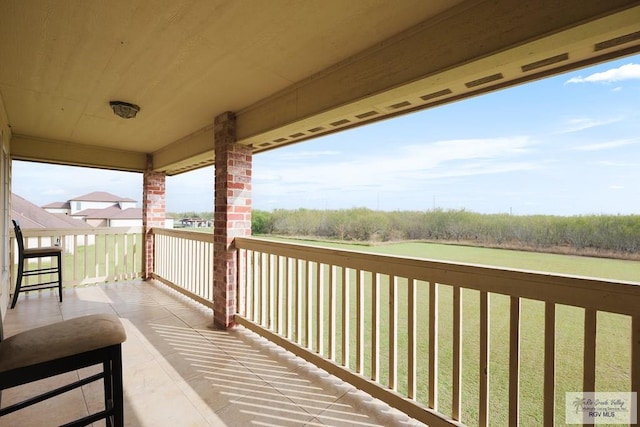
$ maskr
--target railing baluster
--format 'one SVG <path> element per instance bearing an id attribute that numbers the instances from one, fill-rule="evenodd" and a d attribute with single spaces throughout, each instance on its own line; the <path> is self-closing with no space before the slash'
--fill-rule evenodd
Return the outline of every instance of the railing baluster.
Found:
<path id="1" fill-rule="evenodd" d="M 389 278 L 389 358 L 389 363 L 388 386 L 391 390 L 397 390 L 397 347 L 398 343 L 397 336 L 397 331 L 398 327 L 397 323 L 398 311 L 396 294 L 397 296 L 398 279 L 395 275 Z"/>
<path id="2" fill-rule="evenodd" d="M 304 273 L 302 268 L 303 262 L 302 260 L 297 260 L 296 289 L 296 342 L 301 345 L 303 341 L 302 334 L 302 330 L 303 310 L 302 312 L 303 301 L 302 294 Z"/>
<path id="3" fill-rule="evenodd" d="M 544 382 L 543 393 L 544 397 L 543 408 L 543 417 L 544 425 L 555 425 L 555 347 L 556 325 L 556 315 L 555 304 L 551 302 L 545 302 L 545 309 L 544 352 Z"/>
<path id="4" fill-rule="evenodd" d="M 293 324 L 292 320 L 293 304 L 293 263 L 291 258 L 287 256 L 286 261 L 286 311 L 287 315 L 286 324 L 286 335 L 288 339 L 292 339 Z"/>
<path id="5" fill-rule="evenodd" d="M 588 392 L 595 392 L 596 372 L 596 342 L 597 320 L 597 313 L 595 309 L 585 308 L 584 331 L 584 358 L 583 381 L 583 391 Z"/>
<path id="6" fill-rule="evenodd" d="M 284 290 L 283 289 L 284 281 L 284 277 L 285 271 L 283 266 L 284 261 L 283 257 L 276 255 L 277 259 L 277 268 L 276 281 L 277 285 L 276 292 L 277 292 L 276 299 L 276 330 L 278 334 L 282 335 L 283 333 L 284 318 L 283 307 Z"/>
<path id="7" fill-rule="evenodd" d="M 336 333 L 336 265 L 329 265 L 329 310 L 328 317 L 329 321 L 328 340 L 328 358 L 334 362 L 336 359 L 336 341 L 335 337 Z"/>
<path id="8" fill-rule="evenodd" d="M 268 316 L 268 326 L 271 330 L 275 330 L 276 328 L 275 310 L 277 289 L 277 284 L 275 280 L 276 274 L 276 261 L 277 255 L 269 254 L 267 256 L 268 267 L 267 284 L 267 296 L 268 306 L 267 310 Z"/>
<path id="9" fill-rule="evenodd" d="M 452 368 L 452 418 L 460 422 L 462 414 L 462 400 L 461 396 L 462 392 L 462 296 L 460 287 L 454 285 L 453 290 L 453 349 L 452 360 L 453 364 Z"/>
<path id="10" fill-rule="evenodd" d="M 270 283 L 269 279 L 270 269 L 269 267 L 270 263 L 270 258 L 271 254 L 267 253 L 262 253 L 261 262 L 262 277 L 261 278 L 261 324 L 268 328 L 270 327 L 269 323 L 270 293 Z"/>
<path id="11" fill-rule="evenodd" d="M 275 331 L 276 326 L 275 319 L 275 310 L 277 286 L 275 279 L 276 271 L 274 267 L 274 259 L 278 256 L 270 253 L 267 256 L 267 265 L 266 286 L 267 316 L 266 321 L 268 329 Z"/>
<path id="12" fill-rule="evenodd" d="M 202 267 L 202 246 L 201 242 L 194 241 L 190 243 L 191 249 L 190 256 L 192 257 L 190 261 L 193 265 L 194 263 L 196 267 L 191 269 L 191 275 L 193 283 L 191 287 L 186 288 L 199 295 L 202 294 L 202 287 L 201 274 L 200 274 Z"/>
<path id="13" fill-rule="evenodd" d="M 120 242 L 118 238 L 119 234 L 115 234 L 113 238 L 114 240 L 114 279 L 117 280 L 119 279 L 120 265 L 120 261 L 119 252 Z"/>
<path id="14" fill-rule="evenodd" d="M 438 284 L 432 281 L 429 285 L 429 385 L 428 406 L 434 410 L 438 410 L 438 323 Z"/>
<path id="15" fill-rule="evenodd" d="M 109 235 L 105 235 L 104 238 L 104 245 L 105 261 L 106 259 L 105 266 L 105 276 L 109 281 L 109 274 L 110 268 L 109 270 L 110 262 L 110 254 L 108 249 L 108 245 Z"/>
<path id="16" fill-rule="evenodd" d="M 380 329 L 379 325 L 380 315 L 380 303 L 379 299 L 380 285 L 380 277 L 379 273 L 373 273 L 372 300 L 371 302 L 372 308 L 371 314 L 372 318 L 371 353 L 371 379 L 375 381 L 379 381 L 379 362 L 380 354 L 379 335 Z"/>
<path id="17" fill-rule="evenodd" d="M 94 246 L 95 250 L 94 269 L 94 277 L 98 277 L 100 276 L 99 271 L 99 251 L 98 247 L 99 237 L 101 237 L 96 234 L 94 234 Z"/>
<path id="18" fill-rule="evenodd" d="M 84 262 L 84 275 L 83 280 L 86 280 L 85 281 L 89 279 L 89 259 L 88 255 L 90 251 L 89 252 L 88 243 L 88 236 L 86 233 L 84 236 L 84 254 L 83 258 Z M 79 248 L 75 247 L 73 248 L 74 252 L 74 257 L 78 249 Z M 66 238 L 62 236 L 62 241 L 66 243 Z M 135 273 L 135 269 L 133 269 L 134 275 Z"/>
<path id="19" fill-rule="evenodd" d="M 417 327 L 416 320 L 417 313 L 416 312 L 416 288 L 417 284 L 415 279 L 411 278 L 408 278 L 408 302 L 407 300 L 408 312 L 407 314 L 408 318 L 407 332 L 408 336 L 408 350 L 407 361 L 408 365 L 407 380 L 407 398 L 415 400 L 416 398 L 417 371 L 416 366 L 417 361 L 416 356 L 416 340 L 417 335 L 416 331 Z"/>
<path id="20" fill-rule="evenodd" d="M 248 317 L 253 320 L 253 315 L 252 310 L 253 300 L 252 296 L 253 290 L 253 255 L 252 257 L 253 251 L 249 250 L 244 250 L 244 256 L 243 256 L 245 267 L 244 281 L 245 296 L 245 300 L 244 315 Z"/>
<path id="21" fill-rule="evenodd" d="M 312 294 L 313 272 L 312 265 L 314 264 L 310 261 L 307 261 L 305 266 L 306 270 L 305 297 L 305 312 L 306 316 L 305 335 L 305 347 L 311 350 L 312 344 L 312 329 L 313 323 L 312 300 Z"/>
<path id="22" fill-rule="evenodd" d="M 350 350 L 350 280 L 349 275 L 350 269 L 343 267 L 342 270 L 342 365 L 349 368 Z"/>
<path id="23" fill-rule="evenodd" d="M 77 280 L 78 276 L 77 271 L 77 255 L 78 241 L 78 237 L 76 234 L 74 237 L 73 235 L 74 245 L 74 249 L 72 258 L 73 268 L 73 272 L 72 276 L 73 280 Z"/>
<path id="24" fill-rule="evenodd" d="M 128 263 L 128 249 L 129 245 L 128 244 L 129 242 L 128 237 L 130 237 L 126 234 L 125 233 L 123 237 L 124 241 L 123 256 L 124 263 L 123 267 L 124 271 L 124 277 L 129 280 L 128 270 L 129 272 Z"/>
<path id="25" fill-rule="evenodd" d="M 237 282 L 238 284 L 237 289 L 236 314 L 241 314 L 239 315 L 245 316 L 246 310 L 246 300 L 247 284 L 246 273 L 247 269 L 246 264 L 246 251 L 242 249 L 237 249 Z M 200 249 L 204 252 L 204 247 L 201 246 Z M 202 257 L 203 252 L 200 253 Z M 201 277 L 200 273 L 198 276 Z"/>
<path id="26" fill-rule="evenodd" d="M 364 272 L 359 269 L 356 272 L 356 318 L 356 372 L 363 375 L 364 367 L 364 311 Z"/>
<path id="27" fill-rule="evenodd" d="M 260 266 L 261 253 L 254 251 L 253 254 L 254 275 L 253 284 L 254 299 L 253 316 L 253 320 L 258 323 L 260 322 L 259 313 L 260 306 L 261 288 L 261 275 Z"/>
<path id="28" fill-rule="evenodd" d="M 485 291 L 481 291 L 480 294 L 480 380 L 479 401 L 480 405 L 479 412 L 479 426 L 488 426 L 489 420 L 489 359 L 490 345 L 489 341 L 490 321 L 490 303 L 489 294 Z"/>
<path id="29" fill-rule="evenodd" d="M 510 299 L 510 326 L 509 349 L 509 426 L 519 426 L 519 398 L 520 352 L 520 298 L 512 296 Z"/>
<path id="30" fill-rule="evenodd" d="M 316 263 L 316 281 L 317 285 L 316 290 L 316 341 L 316 352 L 320 354 L 324 354 L 324 266 L 320 263 Z"/>

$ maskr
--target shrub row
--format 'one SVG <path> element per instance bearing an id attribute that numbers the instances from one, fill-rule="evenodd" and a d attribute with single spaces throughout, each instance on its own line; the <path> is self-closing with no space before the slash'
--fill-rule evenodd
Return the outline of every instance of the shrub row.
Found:
<path id="1" fill-rule="evenodd" d="M 565 217 L 548 215 L 516 216 L 505 214 L 482 214 L 461 210 L 401 211 L 389 212 L 375 211 L 364 208 L 354 208 L 341 210 L 311 210 L 307 209 L 266 211 L 254 210 L 252 221 L 252 233 L 257 234 L 272 234 L 286 236 L 304 236 L 349 241 L 381 241 L 418 240 L 463 242 L 489 246 L 510 246 L 543 250 L 549 248 L 568 247 L 578 251 L 607 252 L 626 254 L 640 254 L 640 215 L 592 215 Z"/>

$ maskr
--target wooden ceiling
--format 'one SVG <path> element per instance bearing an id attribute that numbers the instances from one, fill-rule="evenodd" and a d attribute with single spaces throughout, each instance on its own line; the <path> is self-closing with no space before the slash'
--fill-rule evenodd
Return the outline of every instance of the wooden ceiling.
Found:
<path id="1" fill-rule="evenodd" d="M 1 0 L 0 11 L 0 114 L 10 125 L 12 156 L 17 159 L 135 171 L 145 170 L 150 155 L 155 169 L 171 175 L 213 164 L 213 118 L 226 111 L 236 112 L 239 143 L 253 146 L 255 153 L 386 118 L 638 52 L 640 48 L 640 2 L 624 0 L 592 1 L 580 0 L 515 2 L 511 0 L 357 0 L 129 0 L 89 1 Z M 114 99 L 140 105 L 138 117 L 126 120 L 115 116 L 108 105 Z"/>

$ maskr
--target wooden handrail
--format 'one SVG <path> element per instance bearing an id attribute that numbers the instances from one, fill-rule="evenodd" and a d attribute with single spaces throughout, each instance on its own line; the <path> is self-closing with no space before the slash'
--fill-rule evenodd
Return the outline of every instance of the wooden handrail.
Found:
<path id="1" fill-rule="evenodd" d="M 542 358 L 540 363 L 545 370 L 539 385 L 544 391 L 541 409 L 545 424 L 555 424 L 559 384 L 556 380 L 557 330 L 563 327 L 556 319 L 556 308 L 566 306 L 576 307 L 584 313 L 583 353 L 575 355 L 582 360 L 584 391 L 596 391 L 598 313 L 610 313 L 628 317 L 629 337 L 628 346 L 621 344 L 620 352 L 630 359 L 628 381 L 633 392 L 640 389 L 640 283 L 395 256 L 280 242 L 245 237 L 234 240 L 238 253 L 240 302 L 236 321 L 260 334 L 425 423 L 433 425 L 460 425 L 463 417 L 463 331 L 465 322 L 472 321 L 478 326 L 478 361 L 470 369 L 475 369 L 478 380 L 477 424 L 488 425 L 491 419 L 491 338 L 493 331 L 492 310 L 507 298 L 507 332 L 502 335 L 507 351 L 504 383 L 509 388 L 503 422 L 518 426 L 525 398 L 522 394 L 521 334 L 523 302 L 539 301 L 543 303 Z M 443 304 L 449 305 L 452 339 L 441 340 L 440 311 Z M 464 312 L 463 293 L 472 292 L 479 305 L 476 319 L 469 319 Z M 446 373 L 438 362 L 445 341 L 450 346 L 451 371 Z M 441 377 L 451 378 L 450 394 L 441 394 Z M 417 384 L 426 385 L 426 397 L 418 395 Z M 428 310 L 427 316 L 418 324 L 418 310 Z M 450 289 L 448 301 L 440 298 L 441 289 Z M 387 297 L 381 291 L 382 277 L 389 293 Z M 400 330 L 407 341 L 400 350 Z M 429 341 L 425 354 L 424 337 Z M 427 367 L 418 368 L 428 358 Z M 384 334 L 379 326 L 386 322 Z M 388 318 L 383 318 L 380 312 L 387 312 Z M 383 297 L 389 306 L 382 307 Z M 418 307 L 418 294 L 422 299 Z"/>

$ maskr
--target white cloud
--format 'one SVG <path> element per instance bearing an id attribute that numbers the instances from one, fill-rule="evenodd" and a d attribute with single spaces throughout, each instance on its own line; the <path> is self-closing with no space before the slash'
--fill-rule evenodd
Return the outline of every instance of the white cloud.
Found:
<path id="1" fill-rule="evenodd" d="M 604 142 L 600 143 L 589 144 L 576 147 L 575 150 L 582 151 L 596 151 L 607 150 L 636 144 L 640 141 L 637 139 L 623 139 L 617 140 Z"/>
<path id="2" fill-rule="evenodd" d="M 353 153 L 349 156 L 343 155 L 338 158 L 306 159 L 296 162 L 283 161 L 282 156 L 275 156 L 268 162 L 256 164 L 255 177 L 255 192 L 266 198 L 275 198 L 285 192 L 290 195 L 303 195 L 307 199 L 318 198 L 327 193 L 354 191 L 384 191 L 397 192 L 399 188 L 403 190 L 424 188 L 425 182 L 435 179 L 504 173 L 520 170 L 529 170 L 539 167 L 532 161 L 520 161 L 516 158 L 528 152 L 533 144 L 528 137 L 518 136 L 510 138 L 498 138 L 447 140 L 430 143 L 401 146 L 394 152 L 387 152 L 374 155 L 360 152 Z"/>
<path id="3" fill-rule="evenodd" d="M 624 80 L 635 79 L 640 79 L 640 64 L 629 63 L 631 64 L 626 64 L 619 67 L 602 72 L 595 73 L 585 77 L 580 76 L 569 79 L 566 83 L 610 83 Z"/>
<path id="4" fill-rule="evenodd" d="M 577 132 L 583 130 L 597 127 L 604 126 L 622 121 L 624 118 L 597 119 L 587 118 L 575 118 L 567 120 L 566 127 L 558 133 L 566 133 Z"/>
<path id="5" fill-rule="evenodd" d="M 611 185 L 609 188 L 613 190 L 617 190 L 624 189 L 624 186 L 618 185 Z"/>

